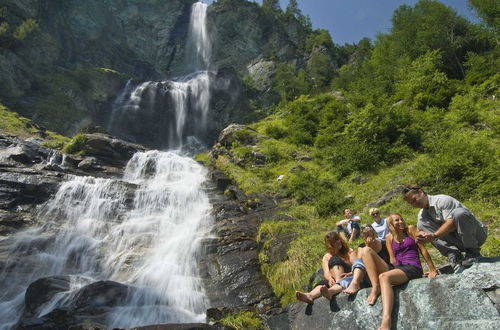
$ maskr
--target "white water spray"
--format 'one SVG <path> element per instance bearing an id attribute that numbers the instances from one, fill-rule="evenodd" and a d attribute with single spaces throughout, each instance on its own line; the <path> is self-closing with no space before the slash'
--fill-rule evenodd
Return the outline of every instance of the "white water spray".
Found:
<path id="1" fill-rule="evenodd" d="M 62 185 L 55 197 L 47 204 L 42 213 L 45 225 L 17 234 L 11 241 L 11 254 L 12 266 L 0 275 L 0 284 L 5 290 L 1 296 L 0 313 L 0 328 L 7 329 L 14 325 L 22 310 L 24 293 L 28 285 L 38 278 L 49 276 L 73 275 L 71 290 L 57 295 L 38 310 L 39 316 L 58 308 L 64 308 L 82 286 L 100 280 L 111 280 L 125 283 L 134 288 L 125 305 L 114 309 L 107 322 L 109 328 L 180 322 L 204 322 L 208 302 L 198 275 L 197 262 L 200 253 L 201 243 L 211 228 L 211 207 L 202 186 L 205 179 L 205 169 L 193 160 L 171 152 L 150 151 L 135 154 L 128 164 L 123 179 L 127 184 L 112 180 L 87 177 L 76 177 Z M 127 206 L 124 186 L 136 187 L 132 207 Z M 22 267 L 27 267 L 32 271 L 24 278 L 11 279 L 9 274 L 14 273 L 22 277 Z M 16 264 L 21 258 L 25 258 L 24 264 Z"/>
<path id="2" fill-rule="evenodd" d="M 202 70 L 209 69 L 211 53 L 211 44 L 208 33 L 206 21 L 207 15 L 207 5 L 201 2 L 197 2 L 192 6 L 188 36 L 188 46 L 193 48 L 193 54 L 196 58 L 195 63 L 199 66 L 195 69 Z"/>

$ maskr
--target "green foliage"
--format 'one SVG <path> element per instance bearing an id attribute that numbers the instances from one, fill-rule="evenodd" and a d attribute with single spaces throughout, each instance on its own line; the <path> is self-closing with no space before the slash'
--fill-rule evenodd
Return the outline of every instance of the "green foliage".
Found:
<path id="1" fill-rule="evenodd" d="M 208 153 L 199 153 L 201 154 L 197 154 L 194 159 L 198 162 L 201 163 L 206 166 L 212 166 L 212 161 Z"/>
<path id="2" fill-rule="evenodd" d="M 323 235 L 334 227 L 343 207 L 350 207 L 361 211 L 362 223 L 371 222 L 367 212 L 368 207 L 399 185 L 416 182 L 431 194 L 447 194 L 457 198 L 490 227 L 490 234 L 481 252 L 488 256 L 500 255 L 498 228 L 500 224 L 498 197 L 500 193 L 500 109 L 497 98 L 500 91 L 500 50 L 495 33 L 478 25 L 472 24 L 438 1 L 422 0 L 412 6 L 402 6 L 394 13 L 391 33 L 378 35 L 374 43 L 365 38 L 357 44 L 340 46 L 333 44 L 328 34 L 321 31 L 310 32 L 301 48 L 309 61 L 303 66 L 277 63 L 274 91 L 281 96 L 281 102 L 269 111 L 271 116 L 253 125 L 258 134 L 266 135 L 251 148 L 238 143 L 227 151 L 246 161 L 238 162 L 222 156 L 217 159 L 216 166 L 222 169 L 247 192 L 277 194 L 286 200 L 279 209 L 293 220 L 283 221 L 264 221 L 258 235 L 263 247 L 259 255 L 263 271 L 283 304 L 295 301 L 293 293 L 305 286 L 310 275 L 320 267 L 321 256 L 324 252 Z M 384 215 L 394 212 L 401 213 L 410 224 L 416 224 L 416 211 L 396 195 L 378 207 Z M 295 237 L 288 247 L 286 259 L 270 264 L 268 253 L 283 234 Z M 447 261 L 433 247 L 428 247 L 437 266 Z M 265 164 L 256 166 L 254 156 L 256 152 L 264 154 Z M 494 11 L 486 1 L 483 9 L 491 16 Z M 336 92 L 324 92 L 329 84 Z M 345 65 L 336 70 L 338 63 Z"/>
<path id="3" fill-rule="evenodd" d="M 250 312 L 241 312 L 233 314 L 230 314 L 224 317 L 221 321 L 222 325 L 238 330 L 244 330 L 248 329 L 255 330 L 263 330 L 267 329 L 262 319 L 258 317 L 255 313 Z"/>
<path id="4" fill-rule="evenodd" d="M 297 70 L 292 64 L 282 63 L 278 63 L 275 74 L 274 79 L 274 89 L 280 96 L 282 101 L 289 101 L 302 94 L 306 94 L 310 88 L 308 78 L 304 70 L 301 69 Z"/>
<path id="5" fill-rule="evenodd" d="M 500 6 L 496 0 L 469 0 L 469 5 L 474 9 L 475 9 L 480 18 L 492 29 L 497 32 L 500 30 Z"/>
<path id="6" fill-rule="evenodd" d="M 35 20 L 30 18 L 26 20 L 17 27 L 15 29 L 13 33 L 14 38 L 21 40 L 25 39 L 27 35 L 28 35 L 38 28 L 38 24 Z"/>
<path id="7" fill-rule="evenodd" d="M 405 103 L 417 109 L 425 110 L 428 107 L 434 106 L 445 107 L 454 93 L 454 91 L 445 73 L 439 70 L 442 65 L 440 51 L 430 51 L 414 60 L 409 67 L 403 67 L 397 76 L 396 87 L 396 98 L 405 100 Z"/>
<path id="8" fill-rule="evenodd" d="M 84 147 L 86 143 L 87 139 L 87 138 L 85 134 L 80 133 L 76 135 L 66 144 L 62 150 L 62 152 L 68 154 L 72 154 L 83 155 L 84 151 Z"/>
<path id="9" fill-rule="evenodd" d="M 36 136 L 44 139 L 43 145 L 50 148 L 57 149 L 61 149 L 69 140 L 68 138 L 53 132 L 43 130 L 29 119 L 21 116 L 0 104 L 0 118 L 3 118 L 0 122 L 0 131 L 6 133 L 15 135 L 22 138 L 27 138 Z"/>

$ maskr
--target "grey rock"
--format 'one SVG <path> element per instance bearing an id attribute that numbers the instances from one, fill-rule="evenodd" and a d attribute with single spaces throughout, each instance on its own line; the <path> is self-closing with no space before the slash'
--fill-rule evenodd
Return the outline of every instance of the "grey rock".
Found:
<path id="1" fill-rule="evenodd" d="M 500 322 L 500 316 L 497 306 L 497 301 L 493 301 L 487 292 L 500 292 L 500 279 L 497 275 L 500 271 L 500 258 L 485 258 L 482 263 L 475 264 L 461 274 L 451 275 L 441 275 L 433 279 L 424 278 L 411 281 L 407 284 L 395 288 L 395 301 L 393 315 L 393 329 L 469 329 L 473 327 L 480 329 L 497 329 Z M 347 323 L 350 329 L 376 329 L 380 324 L 382 307 L 380 297 L 374 306 L 369 306 L 366 301 L 370 289 L 361 289 L 355 297 L 340 294 L 330 302 L 321 297 L 310 306 L 303 303 L 295 303 L 290 306 L 288 313 L 290 320 L 290 329 L 343 329 Z"/>
<path id="2" fill-rule="evenodd" d="M 86 157 L 85 159 L 78 163 L 77 167 L 82 170 L 88 170 L 94 167 L 97 163 L 97 159 L 94 157 Z"/>
<path id="3" fill-rule="evenodd" d="M 369 208 L 374 207 L 378 207 L 389 202 L 392 198 L 400 196 L 404 187 L 402 185 L 398 186 L 385 193 L 378 199 L 377 200 L 370 203 L 365 207 Z"/>

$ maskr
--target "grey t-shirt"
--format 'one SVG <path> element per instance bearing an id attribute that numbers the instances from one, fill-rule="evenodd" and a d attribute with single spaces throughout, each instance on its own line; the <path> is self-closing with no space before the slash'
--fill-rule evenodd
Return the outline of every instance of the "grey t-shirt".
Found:
<path id="1" fill-rule="evenodd" d="M 429 208 L 427 209 L 424 208 L 419 211 L 418 218 L 418 222 L 417 227 L 421 229 L 420 223 L 433 223 L 441 226 L 448 218 L 452 218 L 452 213 L 454 209 L 461 208 L 468 209 L 459 202 L 459 201 L 452 197 L 447 195 L 428 195 L 429 204 Z"/>

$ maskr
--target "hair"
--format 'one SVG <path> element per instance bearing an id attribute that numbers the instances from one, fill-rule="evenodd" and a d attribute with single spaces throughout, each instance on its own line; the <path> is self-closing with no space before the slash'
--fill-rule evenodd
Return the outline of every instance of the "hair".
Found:
<path id="1" fill-rule="evenodd" d="M 375 235 L 373 236 L 377 237 L 377 234 L 373 227 L 370 225 L 363 225 L 361 230 L 361 234 L 363 238 L 369 235 Z"/>
<path id="2" fill-rule="evenodd" d="M 410 184 L 403 186 L 403 187 L 401 191 L 404 197 L 405 197 L 410 193 L 415 193 L 419 191 L 425 192 L 419 185 L 415 184 Z"/>
<path id="3" fill-rule="evenodd" d="M 347 244 L 337 232 L 331 232 L 326 235 L 324 240 L 326 249 L 330 254 L 335 255 L 344 256 L 348 254 L 349 250 L 349 248 Z M 341 249 L 337 249 L 335 244 L 336 240 L 340 240 L 342 245 Z"/>
<path id="4" fill-rule="evenodd" d="M 377 208 L 371 208 L 369 209 L 369 213 L 371 216 L 373 212 L 379 212 L 380 213 L 379 209 Z"/>
<path id="5" fill-rule="evenodd" d="M 345 214 L 346 210 L 348 210 L 352 211 L 352 209 L 350 208 L 346 208 L 343 210 L 343 214 Z M 354 212 L 353 211 L 353 213 L 354 213 Z"/>
<path id="6" fill-rule="evenodd" d="M 398 216 L 402 218 L 401 219 L 405 220 L 404 219 L 399 213 L 391 213 L 387 218 L 387 226 L 391 234 L 394 238 L 397 237 L 396 231 L 394 225 L 394 216 Z M 405 221 L 405 226 L 404 231 L 408 236 L 408 226 L 406 222 Z"/>

